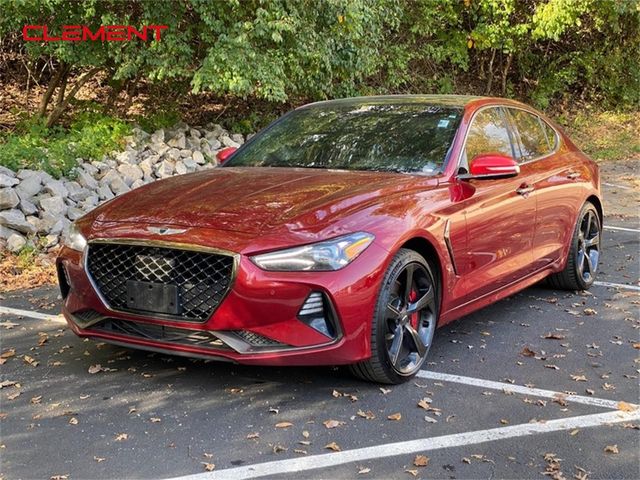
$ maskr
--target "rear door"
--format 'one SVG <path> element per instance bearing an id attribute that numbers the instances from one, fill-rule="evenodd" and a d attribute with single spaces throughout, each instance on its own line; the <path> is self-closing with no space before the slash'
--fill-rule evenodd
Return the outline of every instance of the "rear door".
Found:
<path id="1" fill-rule="evenodd" d="M 536 199 L 537 209 L 534 230 L 532 255 L 535 269 L 541 268 L 560 259 L 564 247 L 568 244 L 579 206 L 574 199 L 581 197 L 573 190 L 580 187 L 579 182 L 582 174 L 579 162 L 570 154 L 564 154 L 559 144 L 560 138 L 556 131 L 541 118 L 532 112 L 522 109 L 509 107 L 507 111 L 513 124 L 519 147 L 518 161 L 522 172 L 529 176 L 533 188 L 532 197 Z"/>
<path id="2" fill-rule="evenodd" d="M 537 202 L 529 193 L 527 174 L 522 173 L 513 178 L 486 180 L 469 180 L 470 195 L 464 199 L 467 228 L 467 249 L 459 258 L 458 267 L 460 278 L 455 287 L 454 297 L 460 297 L 460 305 L 469 302 L 518 280 L 532 271 L 532 245 Z M 519 152 L 503 107 L 484 107 L 476 113 L 469 128 L 466 139 L 460 166 L 463 172 L 478 154 L 498 152 L 516 158 Z"/>

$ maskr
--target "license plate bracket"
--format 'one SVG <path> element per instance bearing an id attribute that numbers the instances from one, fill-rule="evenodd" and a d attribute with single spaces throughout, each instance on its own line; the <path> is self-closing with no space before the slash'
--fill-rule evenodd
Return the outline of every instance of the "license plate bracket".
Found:
<path id="1" fill-rule="evenodd" d="M 127 309 L 136 310 L 172 315 L 176 315 L 180 314 L 181 307 L 179 299 L 179 293 L 177 285 L 149 282 L 145 282 L 130 280 L 126 283 L 127 291 Z"/>

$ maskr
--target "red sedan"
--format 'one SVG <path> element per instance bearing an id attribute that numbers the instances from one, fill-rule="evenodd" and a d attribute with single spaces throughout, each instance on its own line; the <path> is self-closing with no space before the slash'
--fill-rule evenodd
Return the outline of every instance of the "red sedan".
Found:
<path id="1" fill-rule="evenodd" d="M 454 96 L 388 96 L 347 99 L 308 104 L 283 116 L 236 151 L 224 150 L 218 155 L 223 167 L 151 183 L 106 203 L 76 222 L 57 262 L 65 315 L 72 330 L 80 336 L 153 351 L 260 365 L 349 365 L 358 377 L 377 382 L 398 383 L 409 379 L 424 365 L 437 327 L 545 279 L 554 287 L 575 290 L 590 288 L 596 275 L 601 248 L 602 208 L 598 167 L 573 144 L 555 123 L 527 105 L 503 99 Z"/>

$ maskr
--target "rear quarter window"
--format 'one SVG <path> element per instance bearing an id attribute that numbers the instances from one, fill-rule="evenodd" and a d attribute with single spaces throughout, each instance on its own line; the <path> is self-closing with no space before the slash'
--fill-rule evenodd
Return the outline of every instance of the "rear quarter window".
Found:
<path id="1" fill-rule="evenodd" d="M 519 161 L 522 162 L 530 161 L 543 156 L 547 155 L 553 151 L 555 144 L 550 144 L 550 140 L 555 141 L 555 134 L 550 126 L 546 125 L 538 116 L 523 110 L 510 108 L 509 112 L 517 130 L 520 142 L 520 154 Z M 551 129 L 551 133 L 547 133 L 547 128 Z"/>

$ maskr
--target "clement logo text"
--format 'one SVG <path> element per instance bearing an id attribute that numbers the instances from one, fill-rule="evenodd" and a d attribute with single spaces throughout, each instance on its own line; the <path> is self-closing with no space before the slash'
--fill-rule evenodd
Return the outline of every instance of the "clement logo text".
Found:
<path id="1" fill-rule="evenodd" d="M 114 25 L 101 26 L 94 30 L 85 25 L 63 25 L 58 32 L 50 33 L 47 25 L 25 25 L 22 31 L 23 39 L 27 41 L 50 42 L 64 41 L 69 42 L 96 41 L 120 42 L 138 39 L 145 41 L 150 40 L 161 41 L 161 31 L 169 28 L 165 25 L 154 25 L 144 26 L 139 30 L 132 26 Z"/>

